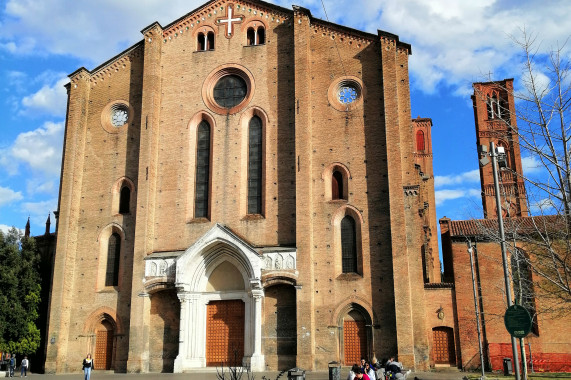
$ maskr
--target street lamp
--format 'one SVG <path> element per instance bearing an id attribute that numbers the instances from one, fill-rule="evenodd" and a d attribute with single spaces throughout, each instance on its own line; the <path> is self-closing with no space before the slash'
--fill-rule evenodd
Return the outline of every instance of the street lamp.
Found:
<path id="1" fill-rule="evenodd" d="M 498 161 L 500 161 L 500 167 L 507 167 L 505 149 L 501 146 L 496 149 L 494 142 L 490 142 L 490 151 L 488 152 L 487 147 L 483 145 L 478 148 L 481 156 L 480 161 L 480 166 L 484 166 L 489 163 L 488 154 L 492 160 L 492 168 L 494 184 L 498 222 L 503 266 L 506 295 L 508 307 L 512 306 L 513 302 L 511 298 L 511 287 L 508 269 L 504 228 L 501 203 L 499 182 L 498 177 Z M 516 338 L 510 334 L 512 345 L 512 350 L 514 361 L 515 380 L 520 380 L 520 372 Z"/>

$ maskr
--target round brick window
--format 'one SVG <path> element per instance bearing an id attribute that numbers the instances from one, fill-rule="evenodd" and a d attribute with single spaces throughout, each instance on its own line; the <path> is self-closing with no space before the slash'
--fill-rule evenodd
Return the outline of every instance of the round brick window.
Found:
<path id="1" fill-rule="evenodd" d="M 133 109 L 127 101 L 121 100 L 115 100 L 108 103 L 103 109 L 101 115 L 101 125 L 108 133 L 119 133 L 123 128 L 125 126 L 132 122 L 134 113 Z"/>
<path id="2" fill-rule="evenodd" d="M 364 89 L 361 81 L 359 78 L 350 76 L 344 76 L 334 81 L 330 86 L 328 90 L 328 99 L 331 106 L 339 111 L 348 111 L 357 108 L 362 104 L 363 100 Z"/>
<path id="3" fill-rule="evenodd" d="M 252 74 L 244 66 L 233 64 L 227 64 L 216 69 L 208 75 L 204 83 L 202 93 L 205 104 L 214 112 L 221 114 L 234 114 L 245 108 L 253 97 L 254 89 L 254 80 Z"/>

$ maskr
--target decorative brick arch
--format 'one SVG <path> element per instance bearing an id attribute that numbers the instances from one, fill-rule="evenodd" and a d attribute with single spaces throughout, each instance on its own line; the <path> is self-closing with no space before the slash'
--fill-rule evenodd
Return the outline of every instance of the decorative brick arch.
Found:
<path id="1" fill-rule="evenodd" d="M 109 322 L 113 328 L 116 334 L 124 334 L 122 323 L 120 319 L 117 315 L 115 310 L 111 308 L 106 306 L 102 306 L 97 309 L 90 314 L 85 321 L 83 329 L 84 334 L 92 334 L 96 329 L 98 325 L 105 321 Z"/>
<path id="2" fill-rule="evenodd" d="M 356 352 L 350 348 L 355 346 L 350 344 L 345 340 L 347 336 L 351 337 L 351 332 L 355 332 L 355 324 L 357 324 L 360 338 L 356 338 L 356 335 L 352 335 L 354 340 L 349 340 L 358 343 L 356 347 L 362 347 L 356 351 L 362 356 L 372 358 L 374 355 L 373 349 L 374 343 L 372 308 L 370 304 L 360 297 L 356 296 L 352 296 L 341 302 L 331 316 L 331 327 L 335 327 L 338 334 L 338 357 L 340 361 L 345 363 L 345 365 L 349 365 L 348 359 L 351 351 L 354 355 Z M 353 322 L 350 315 L 356 312 L 363 319 L 359 322 Z M 349 352 L 345 351 L 349 346 Z M 346 328 L 351 328 L 346 331 Z"/>
<path id="3" fill-rule="evenodd" d="M 334 235 L 334 253 L 335 273 L 338 274 L 338 278 L 361 276 L 363 275 L 363 237 L 362 239 L 363 230 L 362 226 L 364 222 L 362 215 L 355 207 L 347 204 L 344 204 L 336 210 L 332 216 L 331 223 Z M 355 222 L 355 230 L 357 262 L 357 273 L 343 273 L 342 266 L 342 253 L 341 230 L 341 222 L 345 216 L 351 216 Z"/>
<path id="4" fill-rule="evenodd" d="M 324 192 L 324 197 L 327 202 L 332 200 L 332 183 L 333 173 L 336 171 L 341 173 L 343 181 L 343 194 L 339 194 L 339 201 L 347 201 L 349 192 L 348 189 L 348 181 L 352 178 L 349 170 L 347 166 L 342 163 L 338 162 L 334 162 L 327 166 L 324 170 L 322 174 L 322 179 L 324 183 L 325 187 Z"/>
<path id="5" fill-rule="evenodd" d="M 111 189 L 112 193 L 112 215 L 119 215 L 120 207 L 121 190 L 125 186 L 129 188 L 130 192 L 129 208 L 130 212 L 136 210 L 136 188 L 134 183 L 129 177 L 123 176 L 116 180 Z"/>
<path id="6" fill-rule="evenodd" d="M 100 232 L 97 239 L 99 243 L 99 252 L 97 272 L 96 287 L 97 291 L 102 291 L 105 287 L 105 277 L 107 261 L 108 247 L 109 238 L 113 233 L 117 233 L 121 239 L 121 245 L 120 249 L 121 257 L 126 247 L 125 241 L 126 237 L 125 232 L 122 226 L 114 222 L 105 226 Z M 124 266 L 124 260 L 119 260 L 119 275 L 117 288 L 121 288 L 123 279 L 124 276 L 121 276 Z"/>

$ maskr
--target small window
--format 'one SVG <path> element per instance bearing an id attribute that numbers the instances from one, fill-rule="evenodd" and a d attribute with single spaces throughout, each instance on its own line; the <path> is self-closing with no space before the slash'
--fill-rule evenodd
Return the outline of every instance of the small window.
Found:
<path id="1" fill-rule="evenodd" d="M 341 174 L 338 170 L 333 172 L 332 179 L 332 200 L 343 199 L 345 199 L 344 196 L 343 182 L 344 184 L 342 172 Z"/>
<path id="2" fill-rule="evenodd" d="M 121 243 L 121 238 L 119 234 L 113 233 L 109 238 L 108 242 L 107 261 L 106 273 L 105 282 L 105 286 L 118 286 L 119 270 L 119 266 Z"/>
<path id="3" fill-rule="evenodd" d="M 208 218 L 209 190 L 210 143 L 210 125 L 204 120 L 198 125 L 197 138 L 197 153 L 196 176 L 195 205 L 195 218 Z"/>
<path id="4" fill-rule="evenodd" d="M 425 150 L 425 142 L 424 133 L 422 130 L 418 130 L 416 134 L 416 150 L 420 152 Z"/>
<path id="5" fill-rule="evenodd" d="M 254 116 L 249 123 L 249 149 L 248 162 L 248 214 L 262 214 L 262 164 L 263 144 L 262 121 L 258 116 Z"/>
<path id="6" fill-rule="evenodd" d="M 129 187 L 127 186 L 123 186 L 120 193 L 120 202 L 119 213 L 122 214 L 128 214 L 130 211 L 130 196 L 131 192 Z"/>
<path id="7" fill-rule="evenodd" d="M 199 51 L 214 50 L 214 33 L 212 32 L 208 32 L 207 34 L 200 32 L 202 33 L 198 33 L 197 38 L 197 50 Z"/>
<path id="8" fill-rule="evenodd" d="M 261 45 L 265 44 L 265 29 L 262 25 L 258 27 L 252 27 L 248 28 L 247 33 L 247 46 Z"/>
<path id="9" fill-rule="evenodd" d="M 356 237 L 355 221 L 352 217 L 347 215 L 341 220 L 341 237 L 342 259 L 342 273 L 357 273 L 357 260 Z"/>

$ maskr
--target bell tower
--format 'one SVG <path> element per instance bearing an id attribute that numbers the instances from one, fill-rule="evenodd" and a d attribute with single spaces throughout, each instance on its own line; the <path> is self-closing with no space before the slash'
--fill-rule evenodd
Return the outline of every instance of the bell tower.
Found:
<path id="1" fill-rule="evenodd" d="M 477 147 L 484 146 L 489 149 L 490 142 L 494 142 L 496 147 L 505 152 L 505 164 L 499 166 L 500 191 L 502 198 L 502 212 L 504 217 L 519 217 L 528 215 L 521 159 L 513 93 L 513 79 L 505 79 L 497 82 L 482 82 L 473 84 L 474 93 L 471 98 L 473 102 L 477 141 Z M 495 201 L 495 194 L 491 162 L 486 165 L 480 165 L 480 176 L 482 192 L 482 200 L 485 218 L 497 218 L 498 212 Z"/>

